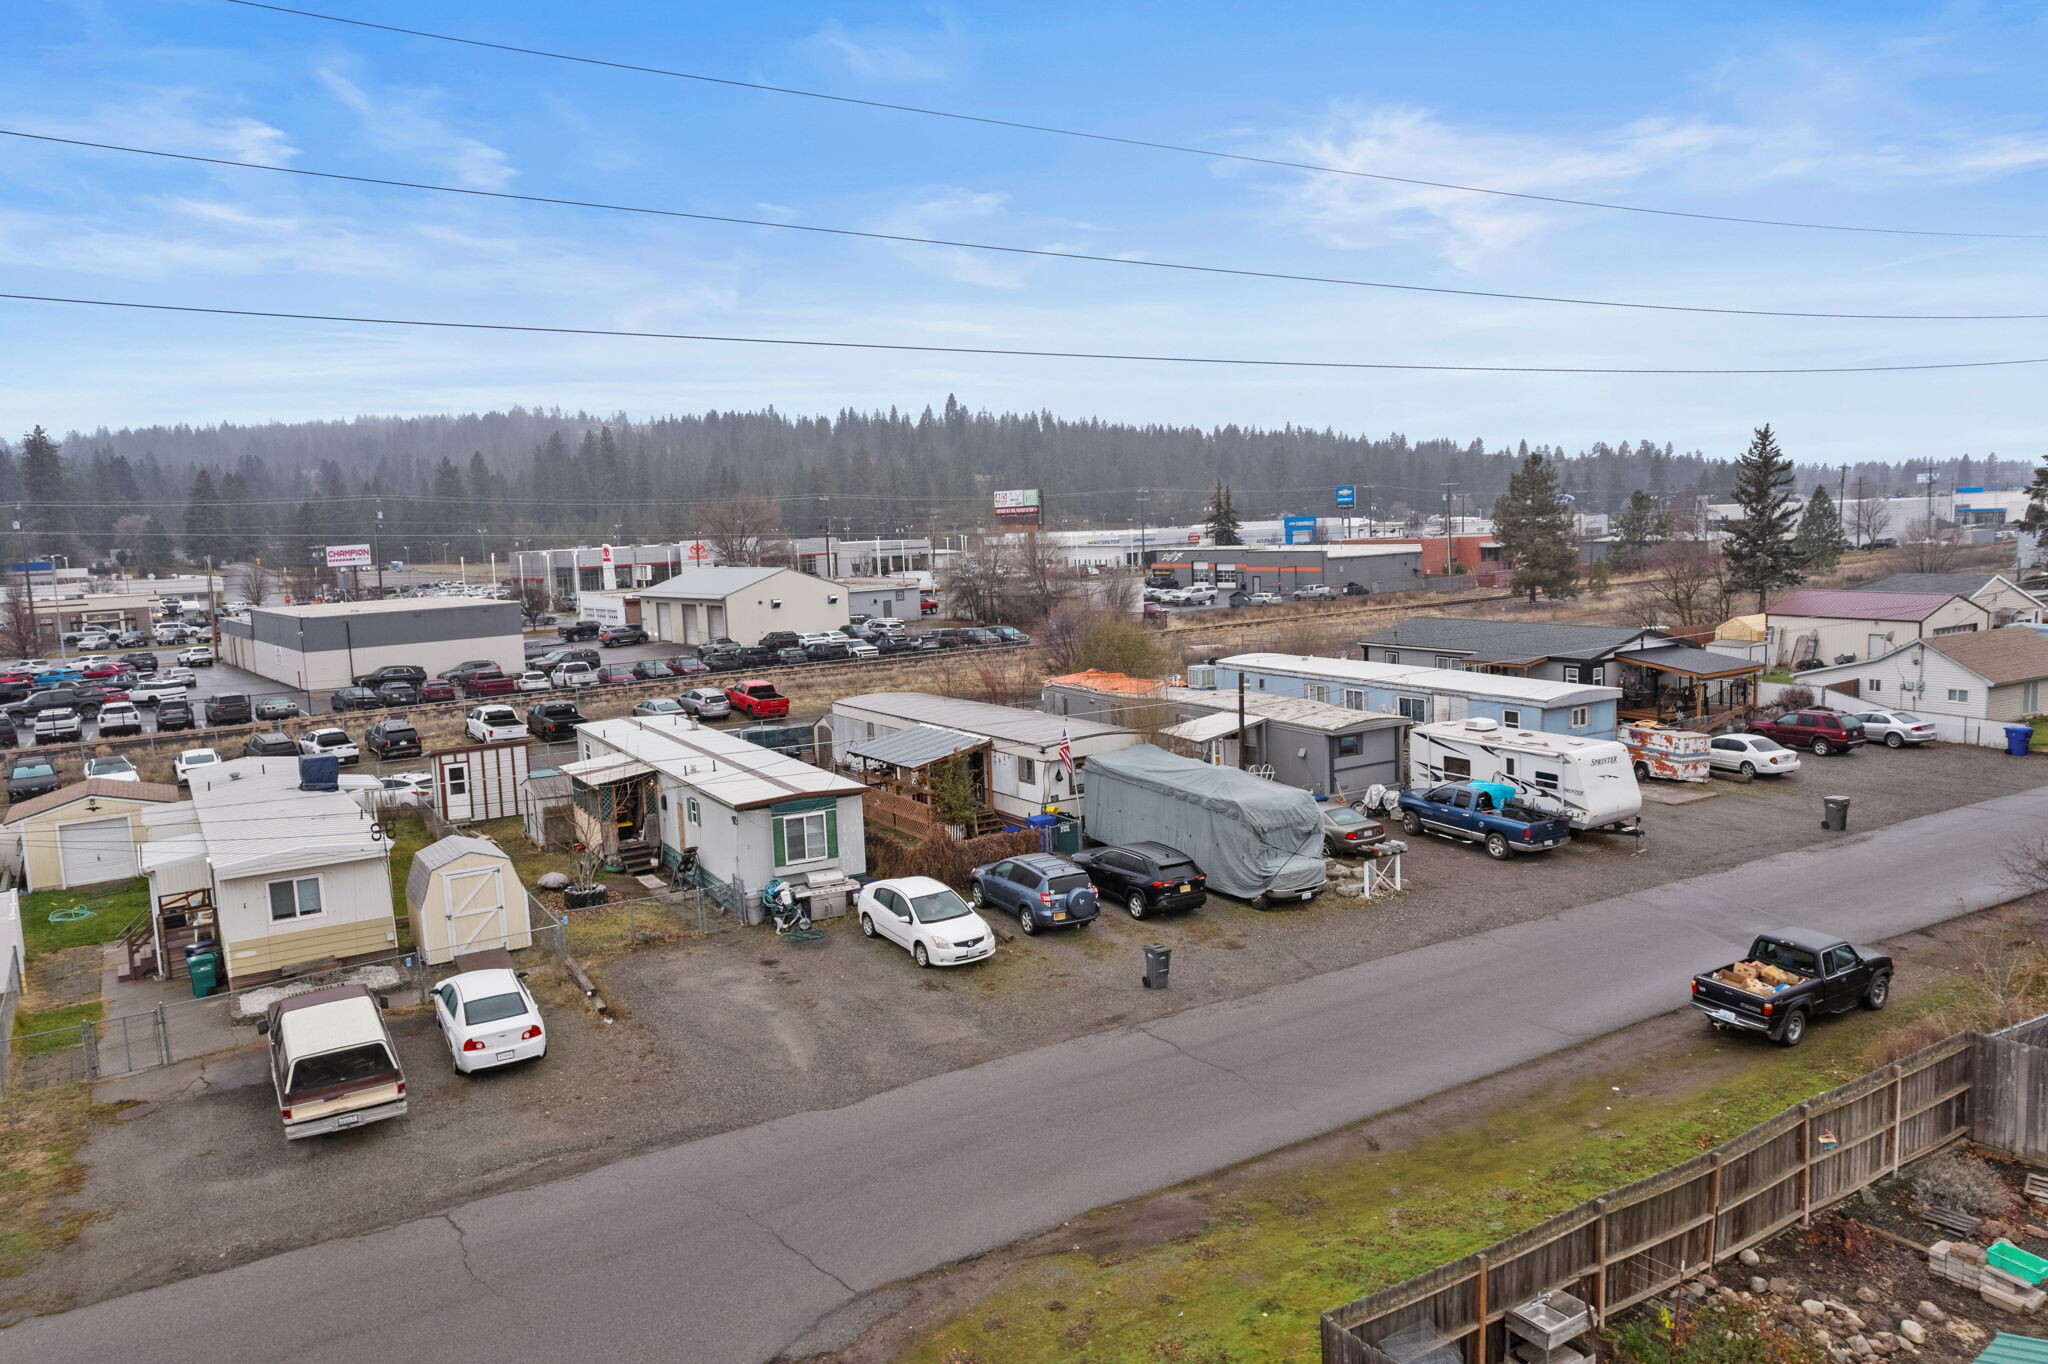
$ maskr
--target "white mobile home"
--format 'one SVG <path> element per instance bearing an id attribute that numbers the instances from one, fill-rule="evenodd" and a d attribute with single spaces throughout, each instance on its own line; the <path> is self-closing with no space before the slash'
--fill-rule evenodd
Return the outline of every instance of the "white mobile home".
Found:
<path id="1" fill-rule="evenodd" d="M 1494 720 L 1503 727 L 1611 739 L 1617 731 L 1620 687 L 1436 667 L 1312 656 L 1257 653 L 1232 656 L 1189 669 L 1189 685 L 1233 692 L 1242 676 L 1249 692 L 1299 697 L 1360 710 L 1396 715 L 1418 723 L 1453 721 L 1474 717 Z"/>
<path id="2" fill-rule="evenodd" d="M 1562 813 L 1576 830 L 1607 828 L 1631 821 L 1640 814 L 1641 796 L 1626 749 L 1618 742 L 1506 729 L 1490 719 L 1476 718 L 1417 726 L 1409 731 L 1408 784 L 1417 787 L 1448 780 L 1476 780 L 1508 783 L 1521 791 L 1532 806 Z"/>
<path id="3" fill-rule="evenodd" d="M 1133 746 L 1143 741 L 1137 732 L 1120 726 L 962 699 L 915 693 L 872 693 L 843 698 L 833 703 L 834 737 L 841 747 L 924 724 L 990 740 L 991 752 L 987 792 L 991 809 L 1020 820 L 1055 806 L 1067 814 L 1082 814 L 1086 759 L 1092 755 Z M 1059 757 L 1063 741 L 1070 746 L 1075 771 L 1072 783 Z"/>

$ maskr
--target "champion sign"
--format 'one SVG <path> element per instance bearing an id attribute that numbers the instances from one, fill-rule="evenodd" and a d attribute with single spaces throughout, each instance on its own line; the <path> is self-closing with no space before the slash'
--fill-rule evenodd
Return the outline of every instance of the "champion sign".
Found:
<path id="1" fill-rule="evenodd" d="M 331 568 L 367 568 L 373 563 L 371 546 L 367 544 L 331 545 L 325 548 L 326 565 Z"/>

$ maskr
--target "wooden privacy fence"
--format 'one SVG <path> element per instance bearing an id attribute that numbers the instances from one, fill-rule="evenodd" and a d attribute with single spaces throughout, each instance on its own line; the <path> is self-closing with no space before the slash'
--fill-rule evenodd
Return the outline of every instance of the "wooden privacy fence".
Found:
<path id="1" fill-rule="evenodd" d="M 1667 1289 L 1795 1223 L 1971 1131 L 1972 1092 L 1983 1065 L 1976 1034 L 1961 1034 L 1793 1107 L 1692 1160 L 1589 1201 L 1479 1252 L 1323 1314 L 1320 1326 L 1324 1364 L 1391 1364 L 1374 1344 L 1407 1327 L 1430 1327 L 1473 1364 L 1494 1364 L 1506 1357 L 1505 1315 L 1547 1289 L 1563 1289 L 1592 1305 L 1598 1322 Z M 2048 1051 L 2030 1056 L 2048 1085 Z"/>
<path id="2" fill-rule="evenodd" d="M 2031 1163 L 2048 1165 L 2048 1019 L 2036 1019 L 1981 1038 L 1976 1049 L 1973 1079 L 1979 1094 L 1997 1096 L 1997 1102 L 1979 1102 L 1973 1115 L 1973 1137 L 1983 1144 Z"/>

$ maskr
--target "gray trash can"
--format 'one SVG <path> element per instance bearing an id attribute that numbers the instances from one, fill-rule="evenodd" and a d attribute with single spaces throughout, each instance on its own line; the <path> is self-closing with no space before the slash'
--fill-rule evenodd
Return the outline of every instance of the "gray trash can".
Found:
<path id="1" fill-rule="evenodd" d="M 1167 989 L 1170 964 L 1171 948 L 1161 944 L 1146 944 L 1144 948 L 1145 968 L 1142 983 L 1146 989 Z"/>
<path id="2" fill-rule="evenodd" d="M 1845 831 L 1847 827 L 1850 798 L 1846 796 L 1824 796 L 1824 808 L 1823 829 L 1833 831 Z"/>

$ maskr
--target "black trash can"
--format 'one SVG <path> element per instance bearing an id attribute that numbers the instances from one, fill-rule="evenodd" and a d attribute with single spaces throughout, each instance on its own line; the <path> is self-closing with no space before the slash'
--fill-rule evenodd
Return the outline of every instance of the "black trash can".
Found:
<path id="1" fill-rule="evenodd" d="M 1846 796 L 1825 796 L 1824 807 L 1823 829 L 1831 831 L 1845 831 L 1847 827 L 1850 798 Z"/>
<path id="2" fill-rule="evenodd" d="M 1145 966 L 1142 982 L 1146 989 L 1167 989 L 1170 964 L 1171 948 L 1162 944 L 1148 944 L 1143 947 Z"/>

